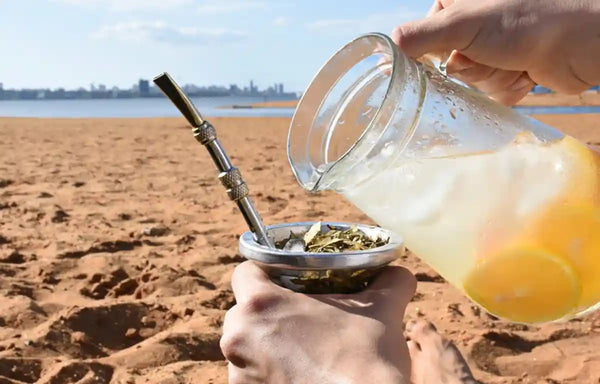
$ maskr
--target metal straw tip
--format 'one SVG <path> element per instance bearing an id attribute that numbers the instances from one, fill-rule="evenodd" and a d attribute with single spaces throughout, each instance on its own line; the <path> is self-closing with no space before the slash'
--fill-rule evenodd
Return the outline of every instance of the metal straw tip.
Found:
<path id="1" fill-rule="evenodd" d="M 193 104 L 185 94 L 181 88 L 167 72 L 164 72 L 153 79 L 154 82 L 180 111 L 190 124 L 193 127 L 199 127 L 204 121 L 204 120 Z"/>
<path id="2" fill-rule="evenodd" d="M 168 79 L 172 79 L 168 73 L 166 72 L 164 72 L 154 77 L 153 80 L 154 83 L 160 82 L 161 80 Z"/>

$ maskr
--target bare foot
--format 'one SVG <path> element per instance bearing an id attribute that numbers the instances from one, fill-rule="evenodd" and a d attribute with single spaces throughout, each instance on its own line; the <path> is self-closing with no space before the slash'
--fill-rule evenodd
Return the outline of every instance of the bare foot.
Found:
<path id="1" fill-rule="evenodd" d="M 429 384 L 433 383 L 446 384 L 479 384 L 474 378 L 465 360 L 455 345 L 442 337 L 431 323 L 424 321 L 410 322 L 406 325 L 406 334 L 408 346 L 412 362 L 412 383 L 417 384 Z"/>

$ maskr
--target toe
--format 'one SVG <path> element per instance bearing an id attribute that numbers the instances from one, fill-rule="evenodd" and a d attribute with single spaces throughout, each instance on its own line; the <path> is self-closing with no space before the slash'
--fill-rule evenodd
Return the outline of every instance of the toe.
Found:
<path id="1" fill-rule="evenodd" d="M 414 360 L 417 356 L 421 349 L 420 345 L 415 341 L 413 340 L 408 340 L 407 343 L 408 349 L 412 360 L 413 359 Z"/>
<path id="2" fill-rule="evenodd" d="M 413 340 L 419 341 L 424 338 L 433 333 L 437 333 L 435 326 L 430 322 L 422 320 L 418 321 L 412 321 L 406 324 L 406 329 L 405 327 L 407 337 Z"/>

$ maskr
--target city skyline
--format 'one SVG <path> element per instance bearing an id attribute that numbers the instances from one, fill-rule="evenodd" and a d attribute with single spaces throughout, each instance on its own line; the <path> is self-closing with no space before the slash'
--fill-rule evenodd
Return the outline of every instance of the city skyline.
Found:
<path id="1" fill-rule="evenodd" d="M 332 0 L 312 1 L 274 0 L 40 0 L 0 1 L 0 37 L 4 54 L 0 62 L 0 80 L 6 88 L 87 88 L 91 82 L 127 89 L 138 77 L 148 78 L 167 70 L 179 84 L 246 84 L 250 78 L 261 88 L 268 88 L 273 82 L 283 82 L 288 90 L 301 92 L 324 62 L 339 48 L 360 34 L 371 32 L 389 33 L 399 23 L 422 17 L 430 6 L 430 0 L 399 1 L 373 0 L 367 4 L 357 0 L 347 0 L 343 6 Z"/>
<path id="2" fill-rule="evenodd" d="M 123 98 L 146 97 L 160 97 L 164 95 L 150 80 L 141 78 L 129 88 L 109 87 L 100 83 L 91 83 L 88 88 L 80 87 L 73 89 L 67 89 L 63 87 L 53 88 L 5 88 L 0 81 L 0 100 L 25 100 L 48 99 L 74 99 L 97 98 Z M 233 84 L 227 86 L 219 85 L 205 85 L 183 84 L 182 89 L 190 96 L 241 96 L 256 97 L 261 96 L 287 98 L 295 98 L 300 95 L 295 92 L 286 92 L 284 83 L 274 83 L 268 87 L 262 89 L 255 84 L 253 80 L 249 80 L 246 86 Z"/>
<path id="3" fill-rule="evenodd" d="M 82 85 L 69 89 L 70 90 L 104 91 L 112 89 L 117 89 L 121 90 L 132 89 L 140 87 L 140 82 L 144 81 L 149 82 L 149 87 L 155 87 L 151 82 L 151 80 L 145 79 L 140 77 L 138 81 L 126 88 L 123 88 L 116 85 L 109 86 L 101 82 L 91 82 L 87 87 Z M 213 89 L 217 88 L 222 89 L 229 89 L 232 87 L 250 91 L 252 88 L 257 92 L 261 92 L 260 87 L 253 82 L 255 81 L 251 79 L 247 81 L 247 86 L 239 86 L 233 83 L 225 84 L 182 84 L 183 88 L 192 88 Z M 38 86 L 21 88 L 17 87 L 5 87 L 4 82 L 0 81 L 0 90 L 57 90 L 62 89 L 67 90 L 68 87 L 60 86 L 52 88 L 53 87 L 42 87 Z M 268 91 L 271 89 L 285 89 L 285 83 L 281 82 L 275 82 L 262 89 L 262 91 Z M 296 91 L 290 91 L 297 93 Z"/>

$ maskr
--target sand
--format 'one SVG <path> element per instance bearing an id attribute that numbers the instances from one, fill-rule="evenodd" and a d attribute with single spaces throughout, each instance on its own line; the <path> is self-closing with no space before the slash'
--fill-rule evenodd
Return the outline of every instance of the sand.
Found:
<path id="1" fill-rule="evenodd" d="M 243 259 L 237 254 L 237 237 L 246 230 L 244 221 L 216 178 L 217 173 L 205 149 L 195 142 L 183 119 L 0 119 L 0 357 L 0 383 L 226 383 L 226 365 L 218 346 L 223 315 L 234 302 L 229 285 L 232 269 Z M 593 383 L 600 378 L 600 315 L 542 327 L 508 324 L 485 314 L 410 253 L 397 262 L 415 272 L 419 280 L 418 292 L 408 310 L 407 319 L 428 318 L 464 352 L 478 379 L 486 383 Z M 288 118 L 216 118 L 212 120 L 233 163 L 241 169 L 250 186 L 252 196 L 266 223 L 310 220 L 370 221 L 362 214 L 332 193 L 313 196 L 300 189 L 290 172 L 285 152 Z M 600 143 L 600 121 L 597 115 L 545 116 L 541 119 L 588 142 Z"/>
<path id="2" fill-rule="evenodd" d="M 253 109 L 254 108 L 296 108 L 297 104 L 298 104 L 298 100 L 278 100 L 280 101 L 275 101 L 256 103 L 252 104 Z"/>

